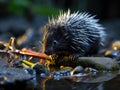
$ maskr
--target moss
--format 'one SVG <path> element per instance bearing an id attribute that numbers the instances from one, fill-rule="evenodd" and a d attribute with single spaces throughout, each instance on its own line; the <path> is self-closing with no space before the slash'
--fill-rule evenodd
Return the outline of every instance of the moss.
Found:
<path id="1" fill-rule="evenodd" d="M 86 66 L 92 67 L 97 69 L 100 70 L 116 70 L 120 69 L 120 67 L 118 63 L 112 59 L 111 58 L 107 58 L 103 57 L 105 58 L 99 57 L 82 57 L 84 58 L 79 58 L 78 60 L 80 65 L 82 65 L 83 64 L 84 67 L 84 64 L 82 63 L 87 63 L 86 64 Z"/>

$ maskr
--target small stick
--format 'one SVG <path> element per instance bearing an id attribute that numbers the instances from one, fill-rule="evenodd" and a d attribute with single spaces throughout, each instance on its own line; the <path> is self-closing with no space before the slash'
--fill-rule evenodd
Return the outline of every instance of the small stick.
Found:
<path id="1" fill-rule="evenodd" d="M 47 55 L 43 53 L 36 52 L 29 49 L 23 48 L 20 52 L 20 54 L 31 56 L 37 57 L 50 60 L 52 59 Z"/>

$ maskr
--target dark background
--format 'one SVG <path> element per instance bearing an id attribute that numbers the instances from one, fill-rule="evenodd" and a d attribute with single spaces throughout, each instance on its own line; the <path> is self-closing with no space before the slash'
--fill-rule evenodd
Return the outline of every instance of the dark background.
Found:
<path id="1" fill-rule="evenodd" d="M 108 37 L 111 41 L 114 40 L 119 40 L 120 38 L 120 29 L 119 31 L 120 25 L 120 5 L 119 0 L 0 0 L 0 40 L 7 41 L 8 41 L 11 36 L 18 38 L 20 38 L 19 42 L 20 41 L 23 41 L 18 45 L 23 46 L 29 46 L 29 42 L 30 44 L 32 41 L 32 47 L 33 45 L 34 47 L 33 42 L 36 42 L 34 44 L 38 45 L 38 41 L 41 40 L 42 36 L 40 33 L 41 33 L 41 29 L 43 25 L 47 22 L 48 18 L 49 17 L 53 16 L 57 16 L 61 10 L 66 11 L 69 9 L 73 12 L 77 11 L 84 12 L 88 12 L 92 15 L 96 15 L 96 18 L 100 19 L 100 23 L 106 28 L 106 31 L 108 35 Z M 26 40 L 21 39 L 21 36 L 22 36 L 25 35 L 27 36 L 23 38 Z M 29 38 L 25 39 L 27 37 Z M 25 32 L 28 31 L 30 32 Z"/>
<path id="2" fill-rule="evenodd" d="M 106 32 L 108 36 L 108 41 L 119 40 L 120 40 L 120 4 L 119 2 L 120 0 L 0 0 L 0 41 L 3 41 L 8 42 L 11 36 L 16 38 L 16 47 L 19 48 L 27 47 L 31 48 L 31 46 L 34 50 L 36 49 L 35 47 L 41 46 L 40 42 L 42 38 L 42 27 L 47 23 L 48 19 L 48 17 L 56 16 L 58 15 L 60 10 L 66 11 L 70 8 L 71 12 L 77 11 L 84 12 L 88 12 L 92 15 L 96 15 L 96 19 L 97 17 L 99 19 L 101 24 L 105 27 Z M 86 90 L 87 87 L 90 90 L 89 85 L 83 84 L 84 88 L 80 88 L 82 87 L 82 83 L 81 85 L 78 83 L 73 83 L 61 81 L 51 81 L 49 79 L 47 83 L 46 81 L 46 90 L 57 90 L 55 89 L 62 90 Z M 118 77 L 112 80 L 105 83 L 105 82 L 99 85 L 93 84 L 92 86 L 90 83 L 90 87 L 92 87 L 96 89 L 92 89 L 93 90 L 113 90 L 114 89 L 119 90 L 120 84 L 120 74 Z M 96 87 L 99 88 L 97 89 L 96 88 Z"/>

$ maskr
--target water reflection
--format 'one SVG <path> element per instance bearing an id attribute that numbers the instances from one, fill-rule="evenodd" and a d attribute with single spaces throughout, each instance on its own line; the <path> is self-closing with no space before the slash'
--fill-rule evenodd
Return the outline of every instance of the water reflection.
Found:
<path id="1" fill-rule="evenodd" d="M 84 77 L 84 79 L 79 78 L 81 77 L 64 78 L 63 78 L 59 80 L 54 80 L 53 78 L 49 78 L 45 79 L 37 78 L 39 80 L 37 80 L 39 84 L 38 83 L 37 90 L 113 90 L 113 88 L 116 88 L 116 90 L 119 90 L 117 85 L 120 85 L 119 83 L 115 85 L 113 85 L 113 82 L 116 83 L 120 81 L 120 80 L 117 79 L 119 78 L 115 78 L 118 74 L 118 72 L 102 72 L 98 73 L 96 76 L 90 77 Z M 113 87 L 112 89 L 110 88 Z"/>
<path id="2" fill-rule="evenodd" d="M 56 81 L 51 79 L 47 81 L 46 81 L 43 86 L 42 89 L 43 90 L 99 90 L 99 87 L 103 86 L 102 85 L 102 83 L 88 83 L 76 82 L 72 82 L 68 80 L 62 80 Z"/>
<path id="3" fill-rule="evenodd" d="M 111 80 L 106 82 L 104 85 L 104 90 L 120 90 L 120 75 L 118 75 L 118 76 Z"/>

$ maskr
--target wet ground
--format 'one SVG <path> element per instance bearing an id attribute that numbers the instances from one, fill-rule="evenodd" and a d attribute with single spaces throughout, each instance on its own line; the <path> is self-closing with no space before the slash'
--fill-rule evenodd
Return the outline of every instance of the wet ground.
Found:
<path id="1" fill-rule="evenodd" d="M 0 59 L 2 64 L 0 67 L 0 90 L 10 90 L 8 89 L 15 90 L 114 90 L 112 89 L 120 90 L 119 87 L 120 83 L 120 79 L 119 70 L 115 71 L 107 71 L 95 72 L 91 75 L 84 75 L 84 76 L 80 74 L 76 74 L 76 76 L 71 76 L 65 77 L 65 75 L 60 76 L 48 77 L 41 77 L 41 75 L 40 74 L 36 74 L 34 70 L 22 68 L 19 68 L 9 67 L 4 63 L 6 63 L 6 61 L 1 61 L 4 59 Z"/>
<path id="2" fill-rule="evenodd" d="M 38 90 L 115 90 L 120 90 L 120 78 L 119 71 L 115 72 L 101 72 L 96 75 L 97 76 L 90 77 L 84 78 L 86 79 L 76 77 L 72 78 L 64 78 L 60 79 L 48 78 L 42 78 L 37 75 L 32 73 L 32 74 L 24 72 L 24 70 L 21 70 L 22 74 L 23 72 L 26 73 L 22 78 L 20 74 L 15 78 L 13 78 L 12 70 L 13 72 L 14 70 L 9 69 L 10 73 L 8 74 L 12 76 L 6 76 L 12 81 L 17 80 L 17 82 L 10 84 L 0 85 L 0 90 L 7 90 L 11 88 L 13 90 L 20 90 L 24 89 L 33 90 L 33 89 Z M 38 17 L 34 18 L 32 22 L 29 22 L 22 17 L 10 17 L 12 18 L 1 19 L 0 22 L 0 40 L 3 41 L 8 42 L 8 41 L 11 36 L 16 37 L 16 41 L 22 41 L 20 42 L 16 42 L 17 49 L 18 48 L 24 48 L 22 47 L 32 48 L 33 50 L 40 51 L 40 49 L 38 46 L 41 46 L 40 42 L 42 37 L 42 35 L 41 26 L 47 22 L 47 18 L 45 17 Z M 119 40 L 120 38 L 119 34 L 120 32 L 119 30 L 120 26 L 119 20 L 115 20 L 111 21 L 108 21 L 103 23 L 103 25 L 107 28 L 107 32 L 109 36 L 109 39 L 107 39 L 111 41 L 114 40 Z M 0 74 L 0 78 L 1 82 L 4 78 L 2 76 L 3 72 L 1 71 L 4 70 L 4 69 L 1 69 Z M 21 77 L 22 79 L 27 78 L 23 81 L 21 81 L 17 78 Z M 22 37 L 25 37 L 26 35 L 26 39 L 22 39 Z M 35 80 L 32 78 L 32 80 L 31 81 L 31 77 L 33 77 L 35 78 Z M 20 73 L 18 69 L 15 73 L 18 72 Z M 30 76 L 26 78 L 26 76 Z M 9 73 L 7 72 L 6 72 L 7 74 Z M 37 48 L 36 47 L 37 45 Z M 5 69 L 6 70 L 8 69 Z"/>

